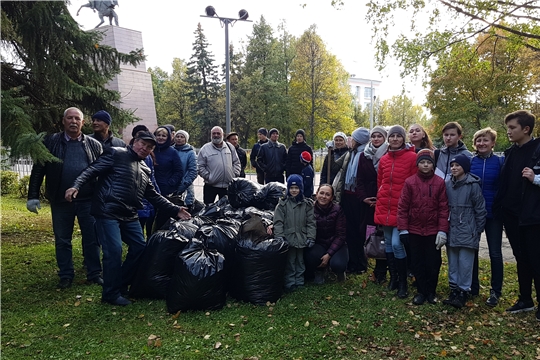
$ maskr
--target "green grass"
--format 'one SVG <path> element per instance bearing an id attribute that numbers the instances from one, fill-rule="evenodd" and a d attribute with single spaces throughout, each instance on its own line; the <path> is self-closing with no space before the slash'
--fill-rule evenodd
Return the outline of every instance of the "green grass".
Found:
<path id="1" fill-rule="evenodd" d="M 460 311 L 441 305 L 412 306 L 410 298 L 404 301 L 369 280 L 368 275 L 354 276 L 341 284 L 330 282 L 321 286 L 310 285 L 267 306 L 257 306 L 228 300 L 223 310 L 204 312 L 188 312 L 172 315 L 167 313 L 164 301 L 139 300 L 125 308 L 100 304 L 100 286 L 85 284 L 79 235 L 74 239 L 74 258 L 76 277 L 73 288 L 62 291 L 55 289 L 57 278 L 49 210 L 45 204 L 39 215 L 28 213 L 22 200 L 4 197 L 2 201 L 2 239 L 1 258 L 2 334 L 1 341 L 2 359 L 294 359 L 431 359 L 436 358 L 481 359 L 535 359 L 540 353 L 540 331 L 533 313 L 510 315 L 503 312 L 516 298 L 515 265 L 505 264 L 504 298 L 497 308 L 491 309 L 483 305 L 489 290 L 489 264 L 481 261 L 481 294 Z M 447 293 L 446 262 L 444 258 L 439 285 L 439 297 Z M 158 339 L 148 340 L 152 334 Z"/>

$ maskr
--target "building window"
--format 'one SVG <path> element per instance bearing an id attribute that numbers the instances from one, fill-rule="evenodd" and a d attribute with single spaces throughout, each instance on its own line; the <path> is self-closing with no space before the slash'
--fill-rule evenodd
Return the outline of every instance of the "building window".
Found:
<path id="1" fill-rule="evenodd" d="M 367 98 L 371 98 L 372 94 L 372 88 L 370 87 L 365 87 L 364 90 L 364 97 Z"/>

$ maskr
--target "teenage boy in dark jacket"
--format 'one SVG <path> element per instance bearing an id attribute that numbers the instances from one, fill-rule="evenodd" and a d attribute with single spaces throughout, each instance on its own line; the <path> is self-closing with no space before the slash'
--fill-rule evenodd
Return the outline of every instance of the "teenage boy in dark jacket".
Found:
<path id="1" fill-rule="evenodd" d="M 532 135 L 536 118 L 530 111 L 519 110 L 505 116 L 508 139 L 515 144 L 505 151 L 505 161 L 501 171 L 500 186 L 495 198 L 493 207 L 494 215 L 502 219 L 517 265 L 517 270 L 520 295 L 515 304 L 505 311 L 515 313 L 534 310 L 534 303 L 532 299 L 532 283 L 534 279 L 537 300 L 540 300 L 540 245 L 539 237 L 540 231 L 540 187 L 533 184 L 534 175 L 540 174 L 540 138 L 533 139 Z M 536 319 L 540 322 L 540 310 L 536 311 Z"/>

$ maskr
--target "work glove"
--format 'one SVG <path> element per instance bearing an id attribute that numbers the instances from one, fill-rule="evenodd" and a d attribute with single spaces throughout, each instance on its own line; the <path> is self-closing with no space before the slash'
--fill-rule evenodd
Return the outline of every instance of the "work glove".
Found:
<path id="1" fill-rule="evenodd" d="M 447 241 L 447 237 L 446 233 L 439 231 L 435 239 L 436 249 L 439 250 L 445 245 Z"/>
<path id="2" fill-rule="evenodd" d="M 306 242 L 306 247 L 310 248 L 313 247 L 315 243 L 314 239 L 308 238 Z"/>
<path id="3" fill-rule="evenodd" d="M 409 244 L 409 232 L 406 230 L 401 230 L 399 234 L 399 238 L 401 242 L 404 246 L 408 246 Z"/>
<path id="4" fill-rule="evenodd" d="M 27 201 L 27 205 L 26 206 L 28 211 L 38 214 L 38 209 L 41 209 L 40 202 L 38 199 L 31 199 Z"/>
<path id="5" fill-rule="evenodd" d="M 334 146 L 334 141 L 332 140 L 328 140 L 330 141 L 327 141 L 325 145 L 326 145 L 327 148 L 333 148 Z"/>
<path id="6" fill-rule="evenodd" d="M 285 237 L 275 237 L 275 239 L 279 241 L 283 241 L 283 242 L 288 244 L 288 243 Z"/>

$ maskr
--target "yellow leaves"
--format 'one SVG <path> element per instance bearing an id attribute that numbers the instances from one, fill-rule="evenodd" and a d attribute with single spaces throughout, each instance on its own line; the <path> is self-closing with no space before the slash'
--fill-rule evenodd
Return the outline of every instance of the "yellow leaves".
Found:
<path id="1" fill-rule="evenodd" d="M 332 325 L 335 326 L 339 326 L 340 325 L 338 321 L 332 320 Z"/>
<path id="2" fill-rule="evenodd" d="M 211 336 L 207 334 L 207 336 L 206 334 L 203 338 L 206 340 L 210 339 Z"/>
<path id="3" fill-rule="evenodd" d="M 70 326 L 72 324 L 69 323 L 67 323 L 63 325 L 63 328 L 66 328 Z"/>
<path id="4" fill-rule="evenodd" d="M 306 321 L 304 325 L 305 327 L 309 327 L 310 324 L 309 321 Z"/>
<path id="5" fill-rule="evenodd" d="M 220 342 L 216 342 L 214 345 L 214 349 L 219 349 L 222 345 L 222 343 Z"/>
<path id="6" fill-rule="evenodd" d="M 162 345 L 162 343 L 161 338 L 153 334 L 150 334 L 147 340 L 147 345 L 150 347 L 161 347 Z"/>
<path id="7" fill-rule="evenodd" d="M 99 44 L 97 43 L 94 45 L 95 49 L 98 49 L 99 48 Z"/>
<path id="8" fill-rule="evenodd" d="M 435 341 L 442 341 L 442 337 L 441 332 L 436 332 L 432 333 L 432 334 Z"/>

